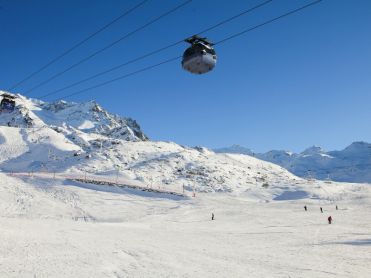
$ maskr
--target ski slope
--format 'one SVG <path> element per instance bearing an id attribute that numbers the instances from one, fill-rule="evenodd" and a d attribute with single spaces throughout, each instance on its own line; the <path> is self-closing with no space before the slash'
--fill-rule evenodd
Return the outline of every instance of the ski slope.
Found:
<path id="1" fill-rule="evenodd" d="M 307 198 L 292 200 L 274 200 L 274 195 L 265 201 L 248 198 L 248 193 L 241 195 L 226 193 L 198 193 L 196 198 L 178 198 L 103 186 L 88 185 L 72 182 L 25 177 L 21 179 L 0 174 L 0 254 L 1 260 L 0 277 L 362 277 L 369 277 L 371 253 L 371 216 L 367 212 L 371 208 L 369 187 L 357 184 L 316 184 L 322 187 L 322 199 Z M 327 224 L 327 215 L 332 215 L 334 221 L 332 225 Z M 313 185 L 302 184 L 309 193 Z M 215 214 L 216 220 L 210 221 L 211 212 Z M 318 209 L 321 205 L 325 211 L 322 215 Z M 306 213 L 303 208 L 304 204 L 309 207 Z M 335 204 L 339 205 L 339 210 L 335 210 Z M 347 193 L 342 192 L 346 187 Z"/>

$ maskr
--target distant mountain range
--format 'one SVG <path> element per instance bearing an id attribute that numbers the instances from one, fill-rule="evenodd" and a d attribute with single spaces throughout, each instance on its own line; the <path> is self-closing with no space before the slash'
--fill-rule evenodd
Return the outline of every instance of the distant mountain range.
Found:
<path id="1" fill-rule="evenodd" d="M 274 150 L 264 153 L 255 153 L 250 149 L 238 145 L 234 145 L 230 147 L 215 149 L 214 151 L 218 153 L 235 153 L 249 155 L 281 166 L 298 176 L 303 177 L 312 177 L 318 179 L 330 179 L 335 181 L 352 182 L 371 182 L 371 144 L 364 142 L 355 142 L 340 151 L 327 151 L 317 146 L 313 146 L 300 153 L 296 153 L 282 150 Z"/>

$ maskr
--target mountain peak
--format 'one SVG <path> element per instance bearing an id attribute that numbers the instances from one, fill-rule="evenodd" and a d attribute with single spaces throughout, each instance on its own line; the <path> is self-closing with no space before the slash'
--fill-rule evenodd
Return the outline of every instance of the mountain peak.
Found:
<path id="1" fill-rule="evenodd" d="M 322 148 L 318 146 L 314 145 L 306 149 L 300 154 L 305 155 L 322 154 L 327 152 Z"/>
<path id="2" fill-rule="evenodd" d="M 345 154 L 349 155 L 368 156 L 370 153 L 371 155 L 371 144 L 366 142 L 361 141 L 358 141 L 354 142 L 345 148 L 342 152 Z"/>
<path id="3" fill-rule="evenodd" d="M 128 141 L 139 141 L 148 140 L 148 137 L 142 132 L 138 123 L 134 119 L 123 117 L 109 113 L 93 100 L 81 103 L 69 102 L 62 100 L 50 103 L 44 102 L 34 99 L 30 99 L 21 95 L 12 94 L 4 91 L 0 91 L 4 95 L 8 94 L 14 97 L 15 107 L 13 111 L 2 111 L 2 115 L 0 119 L 0 125 L 18 127 L 46 127 L 46 126 L 63 130 L 68 134 L 77 130 L 90 134 L 95 134 L 118 139 L 122 139 Z"/>
<path id="4" fill-rule="evenodd" d="M 250 149 L 237 144 L 233 144 L 233 145 L 229 147 L 213 149 L 217 153 L 235 153 L 249 155 L 254 155 L 254 152 Z"/>

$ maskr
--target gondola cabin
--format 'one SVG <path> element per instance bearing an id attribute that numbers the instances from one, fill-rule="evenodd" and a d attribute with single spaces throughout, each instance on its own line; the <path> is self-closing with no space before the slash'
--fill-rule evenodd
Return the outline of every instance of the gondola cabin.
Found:
<path id="1" fill-rule="evenodd" d="M 182 65 L 183 69 L 195 74 L 203 74 L 208 72 L 212 70 L 215 66 L 217 58 L 216 53 L 213 47 L 211 42 L 210 42 L 205 38 L 201 38 L 197 36 L 193 36 L 185 41 L 191 44 L 191 46 L 185 50 L 182 60 Z"/>
<path id="2" fill-rule="evenodd" d="M 0 111 L 3 112 L 10 112 L 14 111 L 15 107 L 15 96 L 14 96 L 7 94 L 3 94 L 1 95 L 2 99 L 0 103 Z"/>

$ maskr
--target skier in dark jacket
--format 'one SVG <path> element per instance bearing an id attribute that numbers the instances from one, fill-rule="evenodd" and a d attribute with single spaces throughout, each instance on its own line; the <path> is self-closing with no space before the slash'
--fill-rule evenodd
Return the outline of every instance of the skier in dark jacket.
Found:
<path id="1" fill-rule="evenodd" d="M 321 213 L 323 213 L 323 210 L 321 206 L 320 209 Z"/>
<path id="2" fill-rule="evenodd" d="M 212 213 L 211 221 L 212 220 L 214 220 L 214 213 Z"/>
<path id="3" fill-rule="evenodd" d="M 307 206 L 305 204 L 304 208 L 306 212 L 307 210 Z"/>
<path id="4" fill-rule="evenodd" d="M 328 218 L 328 224 L 332 224 L 332 217 L 330 215 Z"/>

